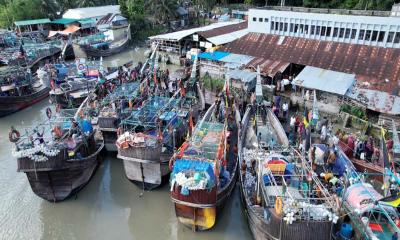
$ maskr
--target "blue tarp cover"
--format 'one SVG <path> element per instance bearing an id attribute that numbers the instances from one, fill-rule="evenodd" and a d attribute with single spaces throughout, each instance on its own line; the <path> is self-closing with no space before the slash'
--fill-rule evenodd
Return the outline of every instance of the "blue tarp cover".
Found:
<path id="1" fill-rule="evenodd" d="M 353 164 L 351 162 L 343 152 L 339 150 L 337 150 L 337 154 L 335 164 L 333 169 L 333 173 L 335 173 L 341 176 L 345 173 L 346 168 L 348 169 L 352 169 L 354 170 Z M 314 145 L 324 151 L 326 151 L 328 147 L 326 145 L 322 144 L 316 144 Z M 357 174 L 355 171 L 353 175 L 356 176 Z"/>
<path id="2" fill-rule="evenodd" d="M 190 160 L 186 159 L 177 159 L 174 164 L 173 169 L 173 174 L 177 174 L 177 173 L 189 170 L 200 172 L 207 172 L 211 179 L 215 180 L 215 177 L 214 173 L 213 166 L 211 163 L 203 161 Z"/>
<path id="3" fill-rule="evenodd" d="M 199 54 L 198 57 L 201 59 L 205 59 L 217 61 L 229 55 L 231 53 L 216 51 L 212 52 L 204 52 Z"/>

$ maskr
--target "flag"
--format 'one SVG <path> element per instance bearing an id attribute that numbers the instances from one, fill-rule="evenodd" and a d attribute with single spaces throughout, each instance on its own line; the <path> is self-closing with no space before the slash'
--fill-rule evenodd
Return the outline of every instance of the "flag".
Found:
<path id="1" fill-rule="evenodd" d="M 381 138 L 380 142 L 381 146 L 381 155 L 383 162 L 384 165 L 382 166 L 385 168 L 390 168 L 390 164 L 389 161 L 390 161 L 388 152 L 386 144 L 385 137 L 386 130 L 382 128 L 381 129 Z"/>
<path id="2" fill-rule="evenodd" d="M 307 107 L 305 106 L 304 105 L 304 110 L 303 123 L 305 127 L 306 128 L 307 128 L 309 124 L 308 119 Z"/>

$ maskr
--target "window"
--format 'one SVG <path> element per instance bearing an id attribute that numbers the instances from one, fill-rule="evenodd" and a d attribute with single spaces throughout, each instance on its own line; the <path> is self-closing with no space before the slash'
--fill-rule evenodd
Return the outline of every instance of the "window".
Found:
<path id="1" fill-rule="evenodd" d="M 315 25 L 312 25 L 311 28 L 311 35 L 314 35 L 315 33 Z"/>
<path id="2" fill-rule="evenodd" d="M 346 39 L 350 38 L 350 35 L 351 29 L 346 29 L 345 32 L 345 37 Z"/>
<path id="3" fill-rule="evenodd" d="M 320 28 L 322 27 L 318 26 L 316 28 L 316 35 L 320 35 Z"/>
<path id="4" fill-rule="evenodd" d="M 335 26 L 333 33 L 333 37 L 337 37 L 338 36 L 338 32 L 340 30 L 336 27 Z"/>
<path id="5" fill-rule="evenodd" d="M 279 22 L 276 22 L 275 26 L 275 30 L 278 31 L 279 27 Z"/>
<path id="6" fill-rule="evenodd" d="M 326 34 L 326 27 L 324 26 L 322 26 L 321 31 L 321 36 L 325 36 Z"/>
<path id="7" fill-rule="evenodd" d="M 364 39 L 365 31 L 366 30 L 360 30 L 358 38 L 359 40 L 363 40 Z"/>
<path id="8" fill-rule="evenodd" d="M 330 37 L 329 36 L 331 35 L 331 31 L 332 27 L 327 27 L 327 31 L 326 36 Z"/>
<path id="9" fill-rule="evenodd" d="M 384 31 L 380 31 L 378 37 L 378 42 L 383 42 L 385 36 L 385 32 Z"/>
<path id="10" fill-rule="evenodd" d="M 365 40 L 368 41 L 370 40 L 371 36 L 371 30 L 367 30 L 365 36 Z"/>
<path id="11" fill-rule="evenodd" d="M 288 30 L 288 23 L 284 23 L 284 31 L 287 32 Z"/>
<path id="12" fill-rule="evenodd" d="M 391 43 L 392 42 L 394 38 L 394 34 L 396 33 L 393 32 L 389 32 L 387 40 L 388 43 Z"/>
<path id="13" fill-rule="evenodd" d="M 305 25 L 305 34 L 308 34 L 309 30 L 309 25 Z"/>
<path id="14" fill-rule="evenodd" d="M 339 38 L 343 38 L 345 30 L 344 28 L 340 28 L 339 33 Z"/>
<path id="15" fill-rule="evenodd" d="M 259 18 L 259 22 L 263 22 L 263 18 Z"/>
<path id="16" fill-rule="evenodd" d="M 290 23 L 290 32 L 294 32 L 294 24 L 292 23 Z"/>
<path id="17" fill-rule="evenodd" d="M 270 20 L 268 18 L 264 18 L 264 22 L 268 22 Z"/>
<path id="18" fill-rule="evenodd" d="M 281 31 L 283 31 L 283 22 L 280 22 L 279 29 Z"/>
<path id="19" fill-rule="evenodd" d="M 397 32 L 394 39 L 394 43 L 400 43 L 400 33 L 398 32 Z"/>
<path id="20" fill-rule="evenodd" d="M 299 24 L 295 24 L 295 27 L 294 32 L 297 33 L 298 32 Z"/>
<path id="21" fill-rule="evenodd" d="M 356 37 L 357 30 L 356 29 L 352 29 L 351 32 L 351 39 L 355 39 Z"/>
<path id="22" fill-rule="evenodd" d="M 378 31 L 374 31 L 373 30 L 372 35 L 371 41 L 376 41 L 378 36 Z"/>
<path id="23" fill-rule="evenodd" d="M 274 30 L 274 26 L 275 22 L 273 21 L 271 21 L 271 24 L 270 29 L 273 30 Z"/>
<path id="24" fill-rule="evenodd" d="M 253 21 L 256 22 L 257 20 L 257 18 L 255 17 L 253 17 Z"/>
<path id="25" fill-rule="evenodd" d="M 304 31 L 304 25 L 302 24 L 300 24 L 300 33 L 303 33 Z"/>

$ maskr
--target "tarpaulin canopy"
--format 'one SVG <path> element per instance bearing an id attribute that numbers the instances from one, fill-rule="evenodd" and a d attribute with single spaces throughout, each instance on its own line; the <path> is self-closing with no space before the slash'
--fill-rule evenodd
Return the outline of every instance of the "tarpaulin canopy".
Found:
<path id="1" fill-rule="evenodd" d="M 217 61 L 229 55 L 231 53 L 216 51 L 212 52 L 204 52 L 199 54 L 198 57 L 200 59 L 204 59 L 213 60 Z"/>
<path id="2" fill-rule="evenodd" d="M 295 79 L 293 83 L 299 86 L 310 89 L 321 90 L 321 91 L 333 93 L 341 95 L 345 95 L 348 90 L 352 87 L 355 82 L 355 74 L 350 74 L 328 70 L 316 67 L 306 66 Z"/>
<path id="3" fill-rule="evenodd" d="M 47 37 L 52 37 L 58 34 L 64 35 L 68 35 L 74 33 L 79 30 L 80 30 L 80 27 L 78 27 L 74 25 L 72 25 L 68 26 L 65 30 L 61 31 L 51 31 L 49 32 L 49 36 Z"/>
<path id="4" fill-rule="evenodd" d="M 349 187 L 346 191 L 344 196 L 344 200 L 354 209 L 359 209 L 363 211 L 366 211 L 373 207 L 376 201 L 382 198 L 382 195 L 375 190 L 372 185 L 371 185 L 367 183 L 356 183 Z"/>
<path id="5" fill-rule="evenodd" d="M 70 24 L 75 22 L 79 22 L 78 21 L 77 19 L 65 18 L 59 18 L 61 19 L 56 19 L 51 22 L 51 23 L 56 24 L 60 24 L 65 25 Z"/>
<path id="6" fill-rule="evenodd" d="M 209 162 L 203 161 L 199 161 L 184 159 L 177 159 L 174 164 L 173 169 L 173 174 L 190 170 L 192 171 L 203 172 L 207 172 L 211 179 L 215 179 L 213 164 Z"/>

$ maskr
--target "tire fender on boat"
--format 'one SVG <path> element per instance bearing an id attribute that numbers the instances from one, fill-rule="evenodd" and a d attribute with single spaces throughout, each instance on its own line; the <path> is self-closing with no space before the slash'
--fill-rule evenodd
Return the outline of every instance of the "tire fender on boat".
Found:
<path id="1" fill-rule="evenodd" d="M 283 205 L 282 200 L 282 198 L 281 197 L 277 197 L 276 199 L 275 206 L 275 211 L 278 212 L 276 213 L 280 215 L 282 212 Z"/>
<path id="2" fill-rule="evenodd" d="M 49 106 L 46 110 L 46 115 L 48 118 L 49 120 L 52 116 L 52 111 L 50 107 Z"/>
<path id="3" fill-rule="evenodd" d="M 20 135 L 19 131 L 18 131 L 12 127 L 10 132 L 9 133 L 9 141 L 15 143 L 20 139 Z"/>

